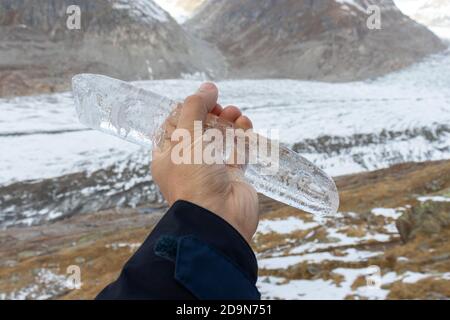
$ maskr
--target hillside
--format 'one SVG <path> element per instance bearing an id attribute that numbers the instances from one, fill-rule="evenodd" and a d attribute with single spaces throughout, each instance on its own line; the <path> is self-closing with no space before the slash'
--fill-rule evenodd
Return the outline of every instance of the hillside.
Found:
<path id="1" fill-rule="evenodd" d="M 247 1 L 209 0 L 201 8 L 185 25 L 192 33 L 199 35 L 220 49 L 230 63 L 229 78 L 286 78 L 334 81 L 348 81 L 376 77 L 405 67 L 419 60 L 430 53 L 435 53 L 445 48 L 440 40 L 426 28 L 402 14 L 391 0 L 383 1 L 373 0 L 369 1 L 361 0 L 350 1 L 338 0 L 301 1 L 295 0 L 251 0 Z M 374 3 L 381 7 L 381 30 L 370 30 L 367 26 L 367 6 Z"/>
<path id="2" fill-rule="evenodd" d="M 327 218 L 321 226 L 311 216 L 266 198 L 261 198 L 262 218 L 253 246 L 257 254 L 260 270 L 259 286 L 264 298 L 295 299 L 321 298 L 336 299 L 416 299 L 450 299 L 450 247 L 450 218 L 449 213 L 450 161 L 428 163 L 398 165 L 389 169 L 337 178 L 342 204 L 339 215 Z M 92 298 L 109 282 L 116 278 L 121 267 L 145 238 L 164 210 L 141 207 L 137 209 L 119 209 L 90 214 L 77 215 L 51 224 L 27 228 L 14 228 L 0 234 L 0 298 L 40 299 L 69 299 Z M 68 265 L 80 265 L 83 284 L 81 290 L 68 290 L 65 272 Z M 367 287 L 365 276 L 371 265 L 380 267 L 382 286 L 377 289 Z"/>
<path id="3" fill-rule="evenodd" d="M 0 97 L 68 90 L 71 76 L 83 72 L 101 73 L 126 80 L 161 79 L 199 76 L 216 79 L 243 78 L 287 78 L 332 81 L 348 81 L 376 77 L 405 67 L 445 48 L 440 40 L 427 29 L 402 14 L 390 0 L 382 2 L 382 30 L 369 30 L 366 25 L 368 16 L 365 11 L 368 4 L 379 3 L 379 0 L 364 1 L 324 0 L 317 1 L 269 0 L 228 1 L 224 0 L 157 1 L 149 0 L 101 0 L 95 1 L 5 0 L 0 3 Z M 81 30 L 69 30 L 66 25 L 68 5 L 79 5 L 82 13 Z M 440 9 L 428 6 L 424 13 L 423 21 L 430 18 L 429 13 Z M 178 22 L 164 10 L 158 4 L 171 12 Z M 194 15 L 182 27 L 179 23 Z"/>
<path id="4" fill-rule="evenodd" d="M 184 31 L 173 18 L 151 0 L 99 0 L 95 1 L 81 0 L 72 1 L 30 0 L 5 0 L 0 3 L 0 96 L 11 95 L 21 95 L 36 92 L 51 92 L 69 88 L 70 79 L 73 74 L 84 72 L 101 73 L 127 80 L 162 78 L 175 78 L 185 74 L 200 72 L 207 73 L 220 73 L 223 67 L 223 62 L 217 53 Z M 71 30 L 66 27 L 67 16 L 66 9 L 69 5 L 79 5 L 81 12 L 81 30 Z"/>

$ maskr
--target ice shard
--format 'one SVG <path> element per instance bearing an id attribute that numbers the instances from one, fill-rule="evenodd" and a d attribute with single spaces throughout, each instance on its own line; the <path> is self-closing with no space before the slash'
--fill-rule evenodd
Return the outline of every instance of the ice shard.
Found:
<path id="1" fill-rule="evenodd" d="M 167 117 L 176 116 L 178 103 L 170 99 L 132 85 L 128 83 L 101 75 L 87 74 L 80 74 L 73 78 L 72 83 L 77 112 L 80 122 L 89 127 L 121 138 L 140 145 L 151 150 L 153 146 L 161 136 L 162 125 Z M 319 217 L 331 215 L 337 212 L 339 201 L 337 189 L 333 179 L 322 170 L 292 150 L 280 145 L 278 169 L 276 174 L 265 174 L 267 164 L 262 158 L 256 157 L 257 161 L 248 163 L 245 172 L 245 177 L 249 183 L 253 185 L 257 191 L 271 198 L 291 206 L 313 214 Z M 205 126 L 223 130 L 234 126 L 214 116 L 209 116 Z"/>

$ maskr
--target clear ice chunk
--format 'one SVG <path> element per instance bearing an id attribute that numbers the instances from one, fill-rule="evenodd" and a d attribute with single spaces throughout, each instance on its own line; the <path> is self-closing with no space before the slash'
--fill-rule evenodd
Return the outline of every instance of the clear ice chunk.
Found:
<path id="1" fill-rule="evenodd" d="M 75 99 L 76 109 L 80 122 L 89 127 L 121 138 L 140 145 L 151 150 L 154 144 L 158 144 L 162 136 L 163 124 L 166 118 L 170 116 L 177 116 L 179 104 L 170 99 L 132 85 L 128 83 L 101 75 L 87 74 L 75 75 L 72 81 L 73 94 Z M 337 212 L 339 204 L 339 198 L 337 189 L 333 179 L 322 170 L 292 150 L 280 145 L 279 150 L 279 168 L 276 175 L 268 175 L 264 174 L 267 164 L 263 159 L 247 164 L 245 172 L 245 179 L 259 192 L 271 198 L 320 217 L 332 215 Z M 223 131 L 227 128 L 232 128 L 232 124 L 213 116 L 209 116 L 206 125 Z"/>

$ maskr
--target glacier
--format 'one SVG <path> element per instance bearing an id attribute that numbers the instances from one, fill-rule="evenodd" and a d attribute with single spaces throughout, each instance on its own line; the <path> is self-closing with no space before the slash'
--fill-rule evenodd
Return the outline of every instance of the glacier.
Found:
<path id="1" fill-rule="evenodd" d="M 450 51 L 430 57 L 405 70 L 374 80 L 345 83 L 330 83 L 290 80 L 238 80 L 219 81 L 220 103 L 237 105 L 252 119 L 256 129 L 280 129 L 281 142 L 293 148 L 333 176 L 384 168 L 401 162 L 450 159 Z M 156 193 L 149 174 L 144 179 L 140 176 L 148 172 L 148 155 L 137 146 L 87 129 L 78 123 L 71 93 L 65 93 L 0 99 L 2 114 L 0 118 L 0 225 L 33 224 L 69 214 L 103 208 L 96 205 L 90 206 L 85 203 L 96 201 L 99 190 L 102 195 L 117 193 L 113 201 L 106 201 L 103 206 L 136 206 L 146 201 L 162 201 L 159 196 L 139 195 L 140 188 Z M 84 173 L 83 179 L 77 184 L 71 184 L 71 192 L 54 196 L 57 189 L 49 189 L 49 195 L 55 205 L 49 209 L 50 200 L 37 203 L 31 187 L 25 191 L 23 201 L 13 201 L 10 187 L 25 182 L 30 185 L 51 179 L 56 182 L 64 175 Z M 175 99 L 181 99 L 195 91 L 201 81 L 178 79 L 136 82 L 135 85 Z M 107 176 L 84 185 L 84 180 L 110 169 L 115 173 Z M 134 189 L 132 199 L 124 195 L 126 190 Z M 71 203 L 70 199 L 80 199 L 83 205 L 77 202 Z"/>

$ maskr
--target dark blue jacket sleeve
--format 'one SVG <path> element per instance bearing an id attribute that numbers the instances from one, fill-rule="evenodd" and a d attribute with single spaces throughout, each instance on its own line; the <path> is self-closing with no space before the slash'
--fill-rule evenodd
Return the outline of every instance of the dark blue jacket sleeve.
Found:
<path id="1" fill-rule="evenodd" d="M 107 287 L 98 295 L 96 299 L 166 299 L 187 300 L 194 299 L 217 300 L 233 300 L 237 299 L 254 300 L 260 299 L 260 295 L 255 285 L 257 278 L 257 264 L 255 256 L 251 248 L 241 235 L 227 222 L 212 212 L 191 203 L 183 201 L 178 201 L 169 210 L 142 245 L 125 265 L 118 279 Z"/>

